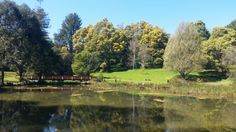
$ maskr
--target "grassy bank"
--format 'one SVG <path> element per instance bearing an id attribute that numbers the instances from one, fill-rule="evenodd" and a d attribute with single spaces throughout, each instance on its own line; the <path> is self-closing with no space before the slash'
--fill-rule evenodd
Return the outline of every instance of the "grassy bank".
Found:
<path id="1" fill-rule="evenodd" d="M 182 81 L 176 82 L 172 82 L 168 84 L 147 84 L 131 83 L 123 82 L 113 83 L 109 82 L 97 83 L 92 83 L 89 87 L 91 90 L 101 92 L 118 91 L 133 94 L 142 95 L 173 96 L 189 96 L 196 97 L 200 99 L 209 98 L 222 98 L 229 99 L 236 98 L 236 82 L 235 79 L 233 84 L 229 85 L 222 84 L 214 85 L 210 85 L 206 83 L 186 82 L 180 82 Z"/>

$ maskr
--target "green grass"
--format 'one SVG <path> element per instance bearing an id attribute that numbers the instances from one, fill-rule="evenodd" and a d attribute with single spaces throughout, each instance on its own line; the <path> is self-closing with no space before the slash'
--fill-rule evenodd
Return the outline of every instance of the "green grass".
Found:
<path id="1" fill-rule="evenodd" d="M 97 77 L 101 74 L 103 75 L 106 81 L 114 81 L 127 82 L 144 83 L 155 83 L 160 84 L 167 83 L 167 81 L 179 74 L 177 72 L 171 71 L 164 69 L 138 69 L 136 70 L 131 70 L 119 72 L 105 73 L 99 73 L 91 74 L 96 77 Z"/>
<path id="2" fill-rule="evenodd" d="M 164 69 L 137 69 L 135 70 L 131 70 L 118 72 L 104 73 L 100 73 L 100 72 L 92 74 L 93 76 L 97 77 L 101 75 L 102 74 L 105 79 L 105 81 L 110 82 L 122 82 L 141 83 L 148 83 L 163 84 L 167 83 L 167 81 L 180 74 L 176 73 L 178 72 L 171 71 Z M 192 72 L 191 75 L 197 78 L 194 82 L 207 84 L 210 85 L 233 85 L 231 84 L 235 82 L 235 79 L 229 79 L 223 80 L 212 77 L 207 74 L 200 75 L 200 73 L 196 72 Z M 18 82 L 19 80 L 19 76 L 14 72 L 5 72 L 5 82 L 11 82 L 9 83 Z M 207 80 L 205 81 L 198 81 L 198 79 L 203 80 Z M 210 73 L 213 74 L 215 73 Z"/>
<path id="3" fill-rule="evenodd" d="M 5 72 L 5 76 L 4 81 L 7 82 L 12 82 L 10 83 L 14 82 L 18 82 L 19 80 L 19 79 L 18 75 L 14 72 Z"/>

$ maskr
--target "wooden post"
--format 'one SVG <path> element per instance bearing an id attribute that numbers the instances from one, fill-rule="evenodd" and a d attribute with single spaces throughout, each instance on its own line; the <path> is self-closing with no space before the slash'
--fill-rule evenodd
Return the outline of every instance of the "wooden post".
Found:
<path id="1" fill-rule="evenodd" d="M 4 70 L 2 68 L 0 78 L 0 87 L 4 85 Z"/>

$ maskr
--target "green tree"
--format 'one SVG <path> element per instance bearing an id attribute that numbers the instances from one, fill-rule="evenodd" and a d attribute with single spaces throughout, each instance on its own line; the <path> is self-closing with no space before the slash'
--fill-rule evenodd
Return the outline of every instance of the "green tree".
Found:
<path id="1" fill-rule="evenodd" d="M 85 50 L 75 55 L 74 62 L 72 65 L 73 72 L 77 75 L 81 75 L 86 76 L 91 74 L 89 73 L 95 72 L 99 67 L 99 62 L 98 53 L 94 52 L 91 53 L 91 52 Z"/>
<path id="2" fill-rule="evenodd" d="M 135 51 L 137 55 L 138 56 L 135 56 L 135 65 L 142 65 L 143 67 L 150 68 L 162 67 L 163 65 L 163 56 L 166 45 L 168 41 L 169 36 L 163 30 L 156 26 L 152 26 L 152 25 L 144 21 L 140 21 L 139 23 L 133 24 L 126 26 L 125 30 L 127 30 L 130 34 L 132 36 L 132 40 L 134 40 L 138 43 L 137 44 L 135 47 L 133 41 L 130 41 L 133 43 L 129 45 L 132 47 L 130 47 L 132 55 L 130 57 L 131 61 L 133 62 L 133 59 L 132 59 L 134 56 L 133 50 L 134 52 L 134 46 L 136 50 Z M 145 65 L 144 63 L 145 61 Z"/>
<path id="3" fill-rule="evenodd" d="M 1 78 L 1 85 L 4 85 L 4 73 L 5 67 L 8 67 L 8 59 L 10 48 L 11 50 L 10 45 L 15 39 L 13 36 L 15 34 L 13 34 L 14 32 L 17 28 L 18 27 L 16 21 L 20 19 L 21 18 L 17 16 L 20 14 L 16 7 L 15 3 L 8 1 L 2 1 L 0 4 L 0 19 L 1 17 L 0 26 L 0 56 L 1 62 L 0 60 Z M 7 30 L 8 29 L 10 30 Z"/>
<path id="4" fill-rule="evenodd" d="M 47 13 L 43 10 L 45 9 L 38 7 L 40 8 L 37 8 L 35 12 L 38 20 L 40 24 L 41 30 L 42 30 L 44 34 L 46 39 L 49 39 L 47 30 L 49 27 L 50 20 Z"/>
<path id="5" fill-rule="evenodd" d="M 55 56 L 51 49 L 51 45 L 46 39 L 47 33 L 46 35 L 41 24 L 43 23 L 43 19 L 39 19 L 38 14 L 33 10 L 26 5 L 17 6 L 14 2 L 8 1 L 4 1 L 0 3 L 1 8 L 0 12 L 1 22 L 0 30 L 2 45 L 0 46 L 2 50 L 0 51 L 4 53 L 4 61 L 7 67 L 9 67 L 13 70 L 17 72 L 20 77 L 20 81 L 23 81 L 23 77 L 27 70 L 38 75 L 45 74 L 51 72 L 53 66 L 55 65 L 52 60 L 52 57 Z"/>
<path id="6" fill-rule="evenodd" d="M 141 48 L 140 47 L 141 57 L 141 62 L 144 62 L 144 58 L 146 59 L 146 62 L 145 67 L 151 68 L 162 67 L 163 65 L 163 57 L 166 45 L 168 41 L 168 36 L 163 30 L 156 26 L 153 27 L 152 25 L 148 24 L 144 27 L 144 29 L 142 33 L 141 39 L 139 43 Z M 147 53 L 143 52 L 143 49 L 144 49 L 147 48 Z M 142 57 L 142 55 L 146 56 L 144 57 Z M 141 53 L 145 53 L 143 54 Z"/>
<path id="7" fill-rule="evenodd" d="M 133 67 L 131 68 L 133 69 L 137 68 L 137 57 L 138 43 L 137 37 L 133 37 L 131 41 L 128 43 L 130 43 L 129 50 L 130 50 L 129 57 L 129 67 Z"/>
<path id="8" fill-rule="evenodd" d="M 25 11 L 29 9 L 24 5 L 20 7 L 17 6 L 14 2 L 8 1 L 4 1 L 0 3 L 1 9 L 0 15 L 1 19 L 1 37 L 4 44 L 3 45 L 4 59 L 8 65 L 15 69 L 18 73 L 20 77 L 20 81 L 24 80 L 23 79 L 23 74 L 26 70 L 26 68 L 29 64 L 30 59 L 29 58 L 30 49 L 31 47 L 28 39 L 27 38 L 29 33 L 28 22 L 27 15 Z"/>
<path id="9" fill-rule="evenodd" d="M 200 66 L 201 50 L 200 46 L 201 42 L 201 40 L 200 36 L 195 27 L 191 24 L 185 23 L 181 23 L 183 24 L 180 24 L 174 36 L 171 37 L 167 45 L 164 58 L 165 62 L 164 63 L 165 67 L 174 70 L 178 71 L 182 77 L 186 79 L 186 76 L 191 72 L 196 69 Z"/>
<path id="10" fill-rule="evenodd" d="M 197 22 L 192 23 L 193 25 L 197 30 L 200 34 L 202 41 L 208 40 L 210 36 L 210 34 L 208 30 L 207 30 L 204 22 L 200 20 L 199 21 L 195 21 Z"/>
<path id="11" fill-rule="evenodd" d="M 231 29 L 236 30 L 236 20 L 233 20 L 231 23 L 226 26 L 226 27 Z"/>
<path id="12" fill-rule="evenodd" d="M 111 23 L 106 19 L 101 20 L 103 21 L 98 22 L 95 26 L 91 26 L 91 25 L 85 28 L 83 28 L 79 30 L 75 33 L 73 41 L 74 41 L 76 50 L 77 53 L 81 52 L 84 50 L 86 50 L 92 53 L 95 52 L 97 53 L 100 59 L 101 70 L 107 71 L 122 70 L 127 69 L 128 65 L 128 59 L 129 51 L 128 49 L 129 45 L 130 37 L 129 33 L 125 30 L 117 28 L 114 27 L 112 23 Z"/>
<path id="13" fill-rule="evenodd" d="M 234 77 L 235 79 L 236 75 L 236 46 L 229 46 L 231 47 L 227 48 L 222 57 L 222 62 L 224 66 L 228 68 L 230 75 L 229 73 L 229 77 Z"/>
<path id="14" fill-rule="evenodd" d="M 112 50 L 113 48 L 113 52 L 111 54 L 113 60 L 114 60 L 111 64 L 111 70 L 113 71 L 117 71 L 124 70 L 128 69 L 129 53 L 130 53 L 129 48 L 129 43 L 131 39 L 130 35 L 129 34 L 126 30 L 120 29 L 116 29 L 115 33 L 113 35 L 112 33 L 111 40 L 113 45 Z"/>
<path id="15" fill-rule="evenodd" d="M 19 6 L 19 9 L 26 23 L 27 34 L 18 35 L 21 36 L 26 40 L 22 44 L 23 48 L 21 47 L 17 47 L 20 49 L 25 49 L 22 51 L 16 53 L 22 53 L 17 55 L 12 59 L 16 64 L 15 66 L 18 70 L 21 77 L 22 75 L 20 74 L 27 72 L 39 76 L 51 74 L 56 74 L 61 71 L 58 69 L 59 57 L 52 51 L 50 42 L 48 40 L 47 41 L 48 37 L 46 30 L 48 28 L 49 22 L 44 11 L 40 9 L 36 10 L 37 11 L 30 9 L 28 6 L 24 5 L 23 6 Z M 23 54 L 22 58 L 18 59 L 17 58 Z M 19 66 L 19 62 L 15 62 L 16 60 L 20 60 L 20 64 Z M 22 60 L 28 60 L 26 61 L 21 62 L 23 61 Z"/>
<path id="16" fill-rule="evenodd" d="M 72 13 L 67 16 L 66 17 L 62 24 L 62 26 L 59 33 L 54 35 L 54 37 L 55 43 L 63 45 L 67 45 L 69 49 L 69 52 L 72 53 L 73 53 L 73 36 L 76 32 L 78 30 L 81 28 L 82 22 L 81 18 L 75 13 Z"/>
<path id="17" fill-rule="evenodd" d="M 227 48 L 231 46 L 235 46 L 236 44 L 236 31 L 232 29 L 226 28 L 214 28 L 212 34 L 210 38 L 202 44 L 203 48 L 204 55 L 207 60 L 207 62 L 204 66 L 205 69 L 214 69 L 220 72 L 225 72 L 225 68 L 222 64 L 222 56 Z"/>
<path id="18" fill-rule="evenodd" d="M 63 46 L 60 51 L 60 55 L 62 59 L 63 68 L 64 70 L 63 69 L 63 74 L 66 75 L 72 73 L 71 68 L 71 63 L 73 60 L 72 61 L 73 57 L 71 53 L 70 55 L 68 48 L 64 46 Z"/>
<path id="19" fill-rule="evenodd" d="M 232 46 L 228 48 L 227 48 L 224 54 L 223 53 L 223 58 L 222 61 L 223 59 L 223 64 L 227 66 L 231 66 L 236 65 L 236 46 Z"/>
<path id="20" fill-rule="evenodd" d="M 74 45 L 73 44 L 73 36 L 76 32 L 78 30 L 81 28 L 82 22 L 81 18 L 75 13 L 72 13 L 67 16 L 66 17 L 62 24 L 62 26 L 58 34 L 54 34 L 54 43 L 57 44 L 65 46 L 67 46 L 69 50 L 69 54 L 68 54 L 62 59 L 66 62 L 63 62 L 65 67 L 66 70 L 65 74 L 69 75 L 73 73 L 71 66 L 73 58 Z"/>
<path id="21" fill-rule="evenodd" d="M 85 47 L 87 43 L 91 40 L 93 32 L 93 27 L 94 26 L 90 25 L 89 26 L 82 28 L 81 29 L 76 31 L 76 32 L 73 36 L 74 49 L 76 53 L 81 52 L 83 50 L 84 50 Z"/>

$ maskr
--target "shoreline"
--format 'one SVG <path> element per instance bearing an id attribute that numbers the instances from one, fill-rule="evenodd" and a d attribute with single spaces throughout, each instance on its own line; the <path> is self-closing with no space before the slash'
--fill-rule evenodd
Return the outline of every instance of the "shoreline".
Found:
<path id="1" fill-rule="evenodd" d="M 170 83 L 166 84 L 145 84 L 129 83 L 119 82 L 115 83 L 105 82 L 92 82 L 88 85 L 75 85 L 53 86 L 48 85 L 38 86 L 31 86 L 33 85 L 25 86 L 8 86 L 2 89 L 5 91 L 18 92 L 50 92 L 71 91 L 75 91 L 80 90 L 84 91 L 101 92 L 99 93 L 106 92 L 116 91 L 119 92 L 123 92 L 136 95 L 140 95 L 161 96 L 186 96 L 195 97 L 201 99 L 228 99 L 236 98 L 236 92 L 235 85 L 229 86 L 222 85 L 214 86 L 205 84 L 197 83 L 178 83 L 174 84 Z"/>

